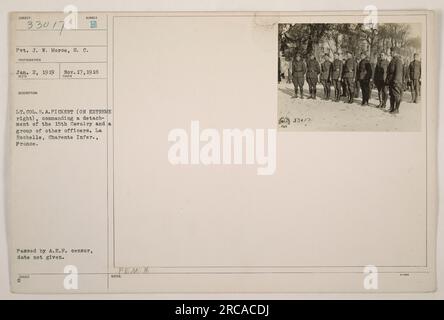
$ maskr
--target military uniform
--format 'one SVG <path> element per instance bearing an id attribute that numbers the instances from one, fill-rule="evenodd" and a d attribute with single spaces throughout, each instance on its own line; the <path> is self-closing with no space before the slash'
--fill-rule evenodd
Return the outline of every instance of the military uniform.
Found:
<path id="1" fill-rule="evenodd" d="M 331 77 L 332 81 L 335 91 L 335 101 L 339 101 L 340 100 L 341 88 L 341 83 L 340 79 L 342 75 L 343 63 L 340 59 L 335 59 L 332 64 L 331 71 Z"/>
<path id="2" fill-rule="evenodd" d="M 414 103 L 417 103 L 417 99 L 419 94 L 421 74 L 421 62 L 416 60 L 414 60 L 410 63 L 409 68 L 409 76 L 411 83 L 411 85 L 412 99 Z"/>
<path id="3" fill-rule="evenodd" d="M 298 87 L 300 91 L 300 97 L 303 98 L 303 93 L 304 79 L 306 72 L 306 67 L 305 62 L 301 60 L 297 61 L 295 58 L 292 63 L 292 79 L 294 87 L 295 95 L 296 98 L 298 93 Z"/>
<path id="4" fill-rule="evenodd" d="M 330 98 L 331 86 L 331 80 L 332 64 L 327 58 L 321 65 L 321 71 L 320 80 L 323 85 L 324 89 L 324 96 L 325 100 Z"/>
<path id="5" fill-rule="evenodd" d="M 362 104 L 365 104 L 369 102 L 371 90 L 370 92 L 370 80 L 372 77 L 372 67 L 369 60 L 365 58 L 360 61 L 358 69 L 358 73 L 357 77 L 359 81 L 362 92 Z"/>
<path id="6" fill-rule="evenodd" d="M 376 86 L 378 91 L 378 95 L 380 103 L 378 107 L 383 108 L 385 108 L 387 99 L 387 88 L 385 82 L 386 77 L 387 73 L 388 61 L 384 59 L 379 59 L 375 67 L 374 76 L 374 82 Z"/>
<path id="7" fill-rule="evenodd" d="M 398 113 L 399 111 L 400 104 L 402 100 L 403 88 L 402 89 L 403 75 L 403 64 L 400 58 L 396 56 L 392 58 L 387 68 L 387 72 L 386 83 L 389 87 L 390 103 L 390 113 Z"/>
<path id="8" fill-rule="evenodd" d="M 318 62 L 315 58 L 311 59 L 308 59 L 307 64 L 307 69 L 306 78 L 309 86 L 310 96 L 311 98 L 316 99 L 316 87 L 318 80 L 318 76 L 320 72 L 320 66 Z"/>
<path id="9" fill-rule="evenodd" d="M 345 63 L 343 67 L 343 76 L 342 76 L 346 85 L 346 89 L 348 98 L 348 102 L 351 103 L 353 102 L 354 95 L 355 71 L 356 68 L 354 59 L 352 58 L 348 58 Z"/>

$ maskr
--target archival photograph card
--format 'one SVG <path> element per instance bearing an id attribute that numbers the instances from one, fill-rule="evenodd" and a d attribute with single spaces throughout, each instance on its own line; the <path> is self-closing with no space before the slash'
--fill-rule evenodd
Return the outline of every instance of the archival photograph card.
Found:
<path id="1" fill-rule="evenodd" d="M 78 12 L 69 8 L 64 12 L 12 12 L 9 17 L 9 103 L 8 238 L 11 291 L 19 293 L 165 293 L 430 292 L 435 290 L 435 237 L 437 206 L 436 165 L 437 65 L 434 13 L 429 11 L 305 12 Z"/>

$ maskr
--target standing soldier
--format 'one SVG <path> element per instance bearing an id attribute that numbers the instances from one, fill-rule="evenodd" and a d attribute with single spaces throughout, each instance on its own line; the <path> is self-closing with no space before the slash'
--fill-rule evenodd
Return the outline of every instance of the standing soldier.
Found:
<path id="1" fill-rule="evenodd" d="M 390 101 L 390 108 L 389 112 L 393 114 L 394 113 L 399 113 L 399 109 L 402 98 L 403 90 L 402 86 L 403 76 L 403 64 L 401 59 L 399 56 L 399 49 L 393 46 L 390 51 L 392 58 L 387 68 L 387 72 L 386 83 L 389 87 Z"/>
<path id="2" fill-rule="evenodd" d="M 347 51 L 347 59 L 343 67 L 343 76 L 342 76 L 345 82 L 346 86 L 348 99 L 348 103 L 353 103 L 354 99 L 354 88 L 356 68 L 354 59 L 353 58 L 351 51 Z"/>
<path id="3" fill-rule="evenodd" d="M 292 79 L 294 87 L 295 92 L 295 96 L 293 97 L 297 98 L 298 90 L 299 87 L 300 94 L 300 98 L 303 99 L 303 91 L 304 79 L 306 71 L 306 66 L 304 62 L 305 61 L 302 61 L 299 53 L 297 53 L 292 63 Z"/>
<path id="4" fill-rule="evenodd" d="M 359 63 L 358 72 L 358 77 L 360 85 L 362 92 L 362 101 L 361 105 L 367 105 L 369 104 L 370 94 L 371 93 L 370 88 L 370 81 L 372 77 L 372 67 L 369 61 L 365 52 L 361 52 L 361 59 Z"/>
<path id="5" fill-rule="evenodd" d="M 407 58 L 403 63 L 403 90 L 405 91 L 409 90 L 410 85 L 409 72 L 409 62 Z"/>
<path id="6" fill-rule="evenodd" d="M 284 75 L 285 80 L 286 78 L 286 83 L 291 83 L 291 76 L 292 56 L 292 52 L 288 49 L 283 52 L 283 56 L 281 59 L 281 69 Z"/>
<path id="7" fill-rule="evenodd" d="M 409 76 L 411 84 L 412 101 L 417 104 L 417 100 L 419 93 L 420 84 L 421 78 L 421 62 L 417 60 L 417 55 L 416 52 L 413 56 L 413 61 L 410 63 L 409 68 Z"/>
<path id="8" fill-rule="evenodd" d="M 347 97 L 347 88 L 345 80 L 343 77 L 343 73 L 341 73 L 341 82 L 342 92 L 341 97 Z M 342 58 L 342 66 L 344 66 L 346 61 L 346 58 Z"/>
<path id="9" fill-rule="evenodd" d="M 315 99 L 316 99 L 316 87 L 318 80 L 318 76 L 320 72 L 320 66 L 318 62 L 315 58 L 314 53 L 310 53 L 309 59 L 307 62 L 307 69 L 306 76 L 309 87 L 310 94 L 310 98 Z"/>
<path id="10" fill-rule="evenodd" d="M 329 55 L 326 53 L 324 56 L 324 60 L 322 64 L 321 65 L 321 71 L 320 80 L 323 85 L 324 91 L 324 99 L 327 100 L 330 98 L 331 86 L 331 78 L 332 64 L 330 60 L 329 59 Z"/>
<path id="11" fill-rule="evenodd" d="M 386 56 L 384 52 L 380 52 L 379 57 L 376 65 L 373 79 L 378 91 L 378 96 L 380 103 L 377 108 L 384 108 L 386 107 L 387 95 L 387 89 L 385 83 L 385 81 L 387 73 L 388 62 L 386 58 Z"/>
<path id="12" fill-rule="evenodd" d="M 335 51 L 334 56 L 334 60 L 332 64 L 332 68 L 331 77 L 335 91 L 335 97 L 334 101 L 338 102 L 340 100 L 341 88 L 341 80 L 343 66 L 343 62 L 339 59 L 339 53 Z"/>
<path id="13" fill-rule="evenodd" d="M 283 77 L 285 79 L 287 83 L 291 83 L 290 82 L 289 74 L 290 64 L 285 56 L 282 56 L 280 59 L 281 64 L 280 68 L 281 72 L 281 81 Z"/>
<path id="14" fill-rule="evenodd" d="M 358 68 L 360 60 L 357 57 L 355 60 L 355 78 L 355 85 L 354 96 L 355 98 L 359 98 L 359 93 L 361 89 L 360 88 L 360 83 L 358 75 Z"/>

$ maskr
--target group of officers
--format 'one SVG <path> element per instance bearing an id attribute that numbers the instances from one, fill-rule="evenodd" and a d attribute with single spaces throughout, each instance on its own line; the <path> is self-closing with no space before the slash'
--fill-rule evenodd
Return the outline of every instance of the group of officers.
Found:
<path id="1" fill-rule="evenodd" d="M 378 91 L 379 103 L 378 108 L 385 108 L 389 95 L 390 106 L 389 113 L 398 113 L 404 90 L 406 78 L 412 93 L 412 102 L 417 103 L 420 94 L 421 72 L 421 64 L 415 52 L 412 62 L 405 68 L 398 48 L 391 48 L 388 56 L 382 51 L 378 56 L 376 65 L 372 66 L 366 52 L 361 53 L 359 63 L 355 60 L 351 51 L 347 51 L 345 59 L 341 60 L 338 52 L 334 52 L 334 58 L 331 62 L 329 54 L 325 54 L 321 64 L 316 59 L 314 53 L 310 53 L 307 60 L 303 61 L 300 54 L 296 53 L 291 62 L 291 67 L 289 71 L 294 86 L 295 98 L 299 97 L 303 100 L 303 90 L 305 79 L 309 87 L 309 99 L 316 99 L 316 86 L 319 80 L 323 86 L 325 99 L 330 100 L 332 85 L 334 89 L 334 96 L 332 100 L 336 102 L 340 101 L 341 96 L 347 96 L 347 103 L 353 103 L 359 92 L 360 87 L 362 94 L 362 105 L 368 105 L 371 94 L 371 88 L 374 84 Z"/>

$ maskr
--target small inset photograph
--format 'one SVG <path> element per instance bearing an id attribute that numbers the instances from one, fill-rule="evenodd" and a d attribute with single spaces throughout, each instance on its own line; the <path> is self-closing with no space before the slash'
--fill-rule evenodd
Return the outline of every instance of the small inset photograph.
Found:
<path id="1" fill-rule="evenodd" d="M 421 96 L 423 73 L 421 56 L 426 53 L 421 52 L 421 24 L 394 23 L 376 24 L 315 24 L 278 24 L 278 130 L 283 131 L 421 131 L 422 100 Z"/>

